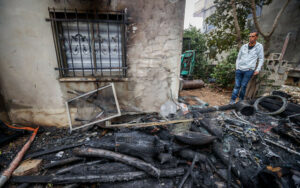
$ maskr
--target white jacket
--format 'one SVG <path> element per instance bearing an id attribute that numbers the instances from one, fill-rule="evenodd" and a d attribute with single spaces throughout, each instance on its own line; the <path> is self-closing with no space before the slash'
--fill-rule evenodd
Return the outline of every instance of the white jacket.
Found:
<path id="1" fill-rule="evenodd" d="M 264 61 L 264 55 L 263 46 L 261 43 L 257 42 L 256 42 L 255 46 L 251 49 L 248 48 L 249 43 L 245 44 L 240 48 L 236 62 L 236 70 L 247 70 L 252 69 L 250 70 L 255 70 L 256 64 L 258 59 L 258 65 L 256 69 L 256 71 L 260 71 Z"/>

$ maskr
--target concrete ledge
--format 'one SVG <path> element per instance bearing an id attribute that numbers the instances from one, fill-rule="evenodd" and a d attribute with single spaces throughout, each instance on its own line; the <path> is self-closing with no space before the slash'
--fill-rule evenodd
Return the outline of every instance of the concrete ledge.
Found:
<path id="1" fill-rule="evenodd" d="M 290 70 L 288 73 L 288 77 L 291 77 L 300 78 L 300 69 L 292 69 L 294 70 Z"/>
<path id="2" fill-rule="evenodd" d="M 50 109 L 46 108 L 44 109 L 38 108 L 32 109 L 34 108 L 11 109 L 8 114 L 12 123 L 24 125 L 33 125 L 46 126 L 67 127 L 69 126 L 68 119 L 65 107 L 61 107 L 63 108 Z"/>
<path id="3" fill-rule="evenodd" d="M 65 78 L 59 78 L 58 80 L 61 82 L 126 82 L 130 80 L 127 78 L 112 78 L 96 77 L 69 77 Z"/>

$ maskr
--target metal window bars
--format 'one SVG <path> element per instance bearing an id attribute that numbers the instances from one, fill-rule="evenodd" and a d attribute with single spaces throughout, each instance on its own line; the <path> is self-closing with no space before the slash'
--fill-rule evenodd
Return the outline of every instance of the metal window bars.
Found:
<path id="1" fill-rule="evenodd" d="M 50 17 L 45 20 L 50 21 L 52 29 L 57 57 L 58 65 L 55 69 L 60 71 L 60 77 L 72 77 L 91 76 L 126 77 L 126 72 L 127 68 L 126 63 L 126 36 L 127 14 L 126 10 L 122 11 L 112 11 L 108 12 L 88 11 L 83 12 L 76 10 L 69 10 L 65 9 L 59 11 L 54 8 L 49 8 L 49 13 Z"/>

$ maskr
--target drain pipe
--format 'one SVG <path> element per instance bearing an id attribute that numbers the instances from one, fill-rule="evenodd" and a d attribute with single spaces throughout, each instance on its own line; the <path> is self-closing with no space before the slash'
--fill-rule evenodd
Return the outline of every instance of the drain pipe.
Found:
<path id="1" fill-rule="evenodd" d="M 239 102 L 234 104 L 230 104 L 221 106 L 217 106 L 206 108 L 205 108 L 194 110 L 196 112 L 202 113 L 206 113 L 218 111 L 223 111 L 230 110 L 234 109 L 238 111 L 242 114 L 246 116 L 250 116 L 254 114 L 255 112 L 255 111 L 254 107 L 247 102 L 243 101 L 241 101 Z"/>
<path id="2" fill-rule="evenodd" d="M 17 168 L 27 150 L 28 150 L 36 135 L 38 131 L 39 127 L 35 128 L 36 129 L 29 127 L 16 127 L 9 125 L 6 124 L 6 126 L 7 126 L 14 129 L 19 129 L 31 131 L 33 132 L 29 139 L 10 164 L 8 168 L 1 174 L 0 179 L 0 188 L 4 186 L 4 185 L 9 179 L 14 170 Z"/>

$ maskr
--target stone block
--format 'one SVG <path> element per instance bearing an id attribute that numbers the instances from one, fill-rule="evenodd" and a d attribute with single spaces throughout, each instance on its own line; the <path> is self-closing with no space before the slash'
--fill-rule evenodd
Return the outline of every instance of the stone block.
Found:
<path id="1" fill-rule="evenodd" d="M 13 176 L 21 176 L 28 175 L 38 172 L 39 170 L 40 164 L 41 166 L 42 159 L 33 159 L 31 160 L 27 160 L 21 163 L 18 167 L 13 173 Z"/>
<path id="2" fill-rule="evenodd" d="M 281 53 L 271 53 L 268 59 L 277 60 L 279 60 Z"/>

